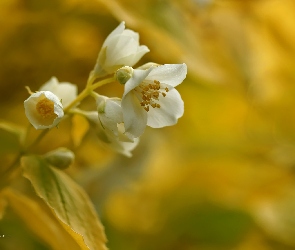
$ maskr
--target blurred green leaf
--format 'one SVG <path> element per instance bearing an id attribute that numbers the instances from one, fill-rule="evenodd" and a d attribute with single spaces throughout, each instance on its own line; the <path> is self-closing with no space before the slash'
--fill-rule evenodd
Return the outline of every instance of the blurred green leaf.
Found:
<path id="1" fill-rule="evenodd" d="M 224 245 L 228 246 L 236 244 L 241 241 L 241 240 L 250 228 L 252 220 L 250 216 L 244 212 L 236 210 L 233 210 L 209 204 L 205 204 L 198 207 L 182 208 L 179 214 L 176 215 L 172 221 L 172 225 L 175 226 L 175 229 L 180 230 L 180 235 L 187 237 L 187 241 L 193 241 L 211 245 Z"/>
<path id="2" fill-rule="evenodd" d="M 53 249 L 64 249 L 79 250 L 80 248 L 76 242 L 73 239 L 60 224 L 57 219 L 52 213 L 49 208 L 45 206 L 42 201 L 40 203 L 36 200 L 31 199 L 11 189 L 6 189 L 4 194 L 8 201 L 10 206 L 17 215 L 24 221 L 28 228 L 49 245 Z"/>
<path id="3" fill-rule="evenodd" d="M 21 164 L 24 170 L 24 176 L 30 180 L 37 193 L 48 205 L 53 211 L 64 227 L 76 241 L 80 245 L 81 249 L 91 249 L 103 250 L 107 249 L 105 245 L 106 239 L 103 228 L 87 195 L 81 187 L 79 186 L 63 172 L 50 166 L 41 156 L 26 156 L 21 159 Z"/>

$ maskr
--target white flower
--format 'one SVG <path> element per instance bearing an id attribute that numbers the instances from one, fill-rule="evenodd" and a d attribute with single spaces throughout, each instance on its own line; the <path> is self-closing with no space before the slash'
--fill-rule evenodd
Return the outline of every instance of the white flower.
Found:
<path id="1" fill-rule="evenodd" d="M 117 124 L 117 128 L 113 131 L 109 128 L 102 125 L 101 118 L 99 118 L 98 113 L 99 112 L 93 111 L 81 111 L 81 110 L 76 113 L 79 113 L 83 115 L 95 125 L 96 129 L 96 133 L 97 135 L 101 140 L 104 144 L 106 146 L 119 153 L 128 157 L 132 157 L 131 151 L 138 145 L 139 139 L 135 137 L 134 141 L 124 141 L 125 137 L 124 133 L 125 131 L 123 123 Z M 117 135 L 113 132 L 117 130 Z M 105 123 L 108 124 L 110 123 Z"/>
<path id="2" fill-rule="evenodd" d="M 107 129 L 105 129 L 104 132 L 107 138 L 107 141 L 105 141 L 106 145 L 110 147 L 113 150 L 119 153 L 128 157 L 131 157 L 132 155 L 131 151 L 133 151 L 138 144 L 139 142 L 139 138 L 134 138 L 134 140 L 133 142 L 129 141 L 130 142 L 119 140 L 122 138 L 118 137 L 117 137 L 111 132 Z M 120 123 L 119 128 L 124 128 L 123 124 L 121 124 Z M 124 131 L 123 129 L 121 132 L 120 130 L 120 135 L 123 135 Z"/>
<path id="3" fill-rule="evenodd" d="M 187 72 L 187 68 L 186 64 L 167 64 L 156 67 L 152 66 L 146 70 L 140 69 L 135 69 L 131 78 L 126 82 L 124 92 L 122 99 L 123 120 L 125 125 L 126 133 L 130 133 L 135 137 L 139 137 L 144 132 L 146 125 L 155 128 L 159 128 L 176 124 L 178 119 L 184 114 L 184 105 L 180 95 L 174 87 L 178 85 L 185 79 Z"/>
<path id="4" fill-rule="evenodd" d="M 108 130 L 114 134 L 120 141 L 131 142 L 133 142 L 133 137 L 132 135 L 130 139 L 126 133 L 125 132 L 123 121 L 123 115 L 121 105 L 121 99 L 117 98 L 111 98 L 104 96 L 100 95 L 96 95 L 96 100 L 98 113 L 98 117 L 103 128 Z"/>
<path id="5" fill-rule="evenodd" d="M 99 95 L 97 95 L 96 99 L 98 114 L 98 116 L 103 127 L 108 129 L 112 131 L 115 135 L 118 135 L 118 131 L 117 124 L 122 123 L 123 121 L 123 117 L 121 107 L 121 100 L 118 98 L 109 98 L 105 96 Z"/>
<path id="6" fill-rule="evenodd" d="M 122 66 L 132 66 L 136 64 L 141 58 L 145 54 L 150 50 L 144 45 L 139 45 L 139 34 L 129 29 L 125 29 L 125 22 L 121 22 L 119 26 L 113 31 L 109 35 L 104 42 L 98 56 L 97 62 L 94 69 L 94 76 L 101 76 L 112 73 Z"/>
<path id="7" fill-rule="evenodd" d="M 49 91 L 56 95 L 61 100 L 64 107 L 65 107 L 73 101 L 77 96 L 77 91 L 78 93 L 77 86 L 71 83 L 65 82 L 63 82 L 59 83 L 56 77 L 52 77 L 51 79 L 40 87 L 39 91 Z"/>
<path id="8" fill-rule="evenodd" d="M 57 125 L 60 121 L 64 115 L 63 107 L 58 97 L 49 91 L 39 91 L 32 94 L 28 99 L 24 101 L 25 114 L 32 125 L 37 129 L 42 129 L 51 128 Z"/>

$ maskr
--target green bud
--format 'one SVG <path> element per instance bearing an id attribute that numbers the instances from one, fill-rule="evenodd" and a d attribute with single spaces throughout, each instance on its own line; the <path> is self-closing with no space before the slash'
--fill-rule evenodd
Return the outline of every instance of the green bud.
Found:
<path id="1" fill-rule="evenodd" d="M 103 98 L 98 98 L 97 101 L 97 109 L 98 113 L 103 113 L 105 112 L 106 100 Z"/>
<path id="2" fill-rule="evenodd" d="M 58 149 L 51 151 L 47 153 L 43 156 L 46 161 L 51 165 L 60 169 L 65 169 L 69 167 L 74 161 L 75 156 L 73 152 L 66 148 L 58 148 Z"/>
<path id="3" fill-rule="evenodd" d="M 116 71 L 115 76 L 116 80 L 121 84 L 124 84 L 132 77 L 133 73 L 133 68 L 128 66 L 125 66 L 121 68 Z"/>

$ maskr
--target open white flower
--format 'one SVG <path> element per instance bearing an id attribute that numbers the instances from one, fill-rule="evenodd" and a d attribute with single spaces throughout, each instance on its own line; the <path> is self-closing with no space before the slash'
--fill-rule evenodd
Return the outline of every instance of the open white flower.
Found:
<path id="1" fill-rule="evenodd" d="M 63 107 L 58 97 L 49 91 L 39 91 L 32 94 L 28 99 L 24 101 L 25 114 L 32 125 L 37 129 L 42 129 L 51 128 L 57 125 L 60 121 L 64 115 Z"/>
<path id="2" fill-rule="evenodd" d="M 129 29 L 125 29 L 125 22 L 121 22 L 119 26 L 113 31 L 109 35 L 104 42 L 98 56 L 97 62 L 94 69 L 94 76 L 102 76 L 107 74 L 111 74 L 119 68 L 126 65 L 131 66 L 135 65 L 141 58 L 145 54 L 150 50 L 144 45 L 139 45 L 139 34 Z"/>
<path id="3" fill-rule="evenodd" d="M 119 153 L 128 157 L 131 157 L 132 155 L 131 151 L 138 145 L 139 139 L 135 137 L 134 141 L 126 141 L 121 138 L 125 139 L 124 131 L 124 127 L 123 123 L 117 124 L 117 132 L 115 129 L 114 131 L 107 127 L 102 124 L 102 121 L 100 117 L 99 119 L 98 113 L 95 111 L 81 111 L 81 110 L 77 112 L 83 115 L 96 126 L 96 133 L 99 138 L 103 143 L 106 146 Z M 108 122 L 104 125 L 109 124 Z M 116 131 L 116 133 L 113 132 Z"/>
<path id="4" fill-rule="evenodd" d="M 185 79 L 187 72 L 187 68 L 186 64 L 166 64 L 157 67 L 153 66 L 147 69 L 135 69 L 131 78 L 126 82 L 124 92 L 122 99 L 123 120 L 125 125 L 126 133 L 130 133 L 135 137 L 139 137 L 144 131 L 147 125 L 154 128 L 159 128 L 176 124 L 178 119 L 184 114 L 184 104 L 178 91 L 174 88 L 178 85 Z"/>
<path id="5" fill-rule="evenodd" d="M 65 107 L 73 101 L 77 96 L 77 94 L 78 90 L 76 85 L 71 83 L 65 82 L 59 82 L 56 77 L 52 77 L 52 78 L 40 87 L 39 91 L 49 91 L 56 95 L 62 102 L 63 106 Z"/>

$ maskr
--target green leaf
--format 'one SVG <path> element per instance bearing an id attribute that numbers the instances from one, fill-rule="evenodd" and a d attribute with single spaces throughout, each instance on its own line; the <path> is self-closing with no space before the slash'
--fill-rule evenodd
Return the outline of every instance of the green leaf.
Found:
<path id="1" fill-rule="evenodd" d="M 3 193 L 8 201 L 9 205 L 13 210 L 22 220 L 26 224 L 29 229 L 45 242 L 53 249 L 59 250 L 60 249 L 64 249 L 79 250 L 80 248 L 76 241 L 70 236 L 50 210 L 44 203 L 41 199 L 35 200 L 25 196 L 22 194 L 11 189 L 6 189 Z"/>
<path id="2" fill-rule="evenodd" d="M 21 164 L 24 170 L 24 176 L 30 180 L 36 192 L 48 205 L 53 211 L 64 227 L 72 236 L 76 241 L 80 245 L 81 249 L 102 250 L 108 249 L 105 247 L 106 238 L 103 227 L 98 218 L 91 202 L 88 196 L 82 188 L 76 184 L 73 180 L 60 170 L 52 167 L 40 156 L 26 156 L 21 159 Z"/>

